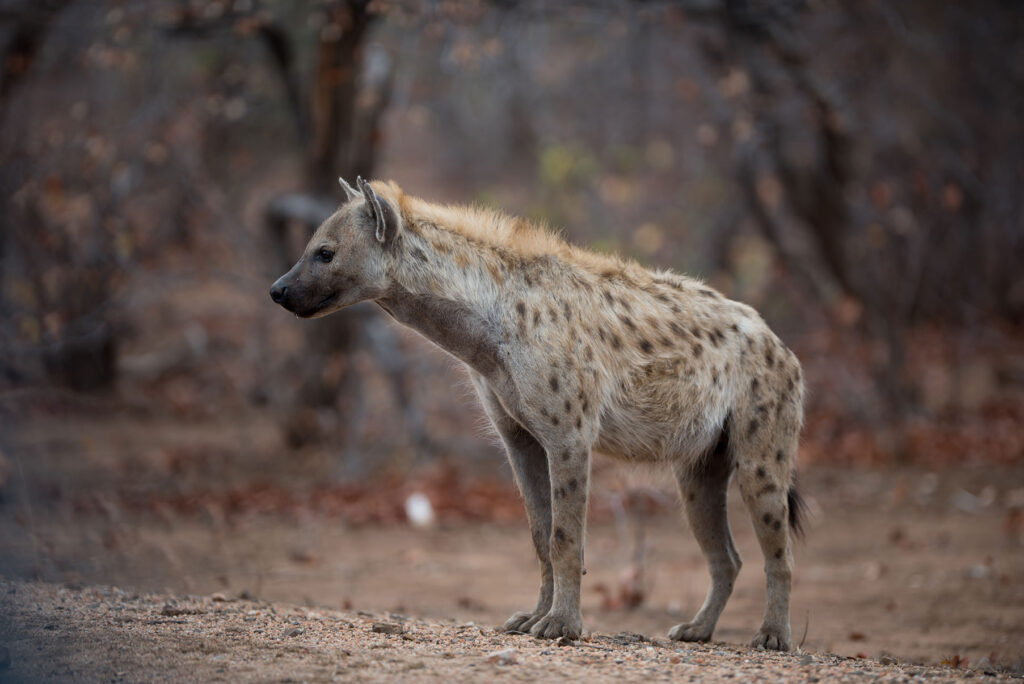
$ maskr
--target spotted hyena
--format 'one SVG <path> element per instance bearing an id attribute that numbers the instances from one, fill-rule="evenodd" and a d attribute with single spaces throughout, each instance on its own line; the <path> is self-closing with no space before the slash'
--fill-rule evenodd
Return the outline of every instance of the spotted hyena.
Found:
<path id="1" fill-rule="evenodd" d="M 273 300 L 301 317 L 319 317 L 364 300 L 372 300 L 398 321 L 413 328 L 466 365 L 485 410 L 503 442 L 526 507 L 532 538 L 541 566 L 541 586 L 536 608 L 510 616 L 504 629 L 549 638 L 581 635 L 580 590 L 591 453 L 596 450 L 633 463 L 666 463 L 674 473 L 690 524 L 710 566 L 711 586 L 701 609 L 692 620 L 672 627 L 670 638 L 697 642 L 710 639 L 741 566 L 726 516 L 727 485 L 735 472 L 765 559 L 767 602 L 762 625 L 752 643 L 771 649 L 790 649 L 789 601 L 792 567 L 791 538 L 799 528 L 800 502 L 792 483 L 802 415 L 803 386 L 799 362 L 752 308 L 728 299 L 699 281 L 580 249 L 524 221 L 485 209 L 441 206 L 406 195 L 396 184 L 358 180 L 358 191 L 341 180 L 348 201 L 316 231 L 300 260 L 269 290 Z"/>

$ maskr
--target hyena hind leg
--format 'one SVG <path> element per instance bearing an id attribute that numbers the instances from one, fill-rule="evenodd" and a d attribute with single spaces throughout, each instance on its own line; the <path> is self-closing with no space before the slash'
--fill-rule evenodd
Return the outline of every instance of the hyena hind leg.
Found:
<path id="1" fill-rule="evenodd" d="M 707 560 L 712 581 L 702 607 L 691 621 L 676 625 L 669 631 L 669 638 L 682 641 L 709 641 L 723 609 L 732 592 L 734 583 L 742 564 L 740 557 L 734 545 L 727 517 L 727 493 L 732 467 L 732 461 L 728 446 L 728 435 L 726 426 L 716 448 L 695 468 L 678 465 L 676 472 L 681 497 L 691 529 Z"/>
<path id="2" fill-rule="evenodd" d="M 791 545 L 794 534 L 799 534 L 800 499 L 791 483 L 792 471 L 796 453 L 796 442 L 792 441 L 774 449 L 756 448 L 752 445 L 739 445 L 736 454 L 738 465 L 737 477 L 742 495 L 751 516 L 755 533 L 765 559 L 766 589 L 766 603 L 762 625 L 751 644 L 773 650 L 789 651 L 791 647 L 789 604 L 793 564 Z"/>

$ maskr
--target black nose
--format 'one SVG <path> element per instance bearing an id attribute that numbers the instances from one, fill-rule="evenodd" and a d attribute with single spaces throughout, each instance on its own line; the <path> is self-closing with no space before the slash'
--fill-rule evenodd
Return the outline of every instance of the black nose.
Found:
<path id="1" fill-rule="evenodd" d="M 270 292 L 271 297 L 274 302 L 280 304 L 284 299 L 288 289 L 287 286 L 280 286 L 276 284 L 271 287 Z"/>

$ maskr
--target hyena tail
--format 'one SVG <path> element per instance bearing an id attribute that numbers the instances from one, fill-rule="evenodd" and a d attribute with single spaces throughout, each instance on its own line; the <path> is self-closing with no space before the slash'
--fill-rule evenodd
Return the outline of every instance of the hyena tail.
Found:
<path id="1" fill-rule="evenodd" d="M 797 490 L 795 485 L 791 485 L 787 493 L 789 527 L 796 538 L 803 539 L 805 535 L 805 529 L 804 524 L 806 519 L 807 509 L 806 502 Z"/>

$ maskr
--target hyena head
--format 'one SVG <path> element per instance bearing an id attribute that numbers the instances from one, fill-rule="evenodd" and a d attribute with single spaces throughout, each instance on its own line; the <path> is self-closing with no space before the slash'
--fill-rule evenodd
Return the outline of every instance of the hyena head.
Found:
<path id="1" fill-rule="evenodd" d="M 390 283 L 387 265 L 387 253 L 400 228 L 401 219 L 398 209 L 375 193 L 371 185 L 361 178 L 357 179 L 358 191 L 339 178 L 347 196 L 347 202 L 317 229 L 298 262 L 271 286 L 270 295 L 273 301 L 299 316 L 309 318 L 323 316 L 358 302 L 378 298 L 384 294 Z"/>

